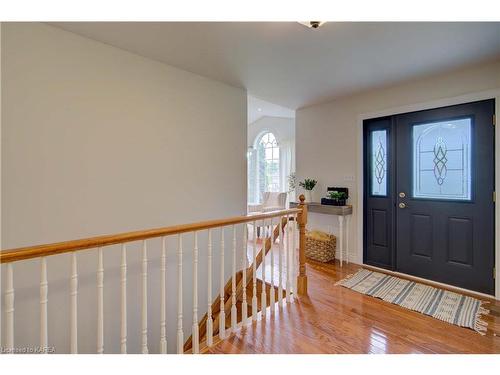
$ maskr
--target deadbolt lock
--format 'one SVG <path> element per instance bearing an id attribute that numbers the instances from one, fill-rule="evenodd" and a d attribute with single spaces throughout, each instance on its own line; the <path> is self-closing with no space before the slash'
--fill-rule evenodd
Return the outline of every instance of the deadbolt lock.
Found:
<path id="1" fill-rule="evenodd" d="M 403 192 L 400 192 L 399 195 L 400 198 L 403 198 L 407 195 Z"/>

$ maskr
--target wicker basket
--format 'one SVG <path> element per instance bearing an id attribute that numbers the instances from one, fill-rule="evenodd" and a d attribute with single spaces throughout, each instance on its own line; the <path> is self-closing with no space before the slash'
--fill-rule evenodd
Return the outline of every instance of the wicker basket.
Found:
<path id="1" fill-rule="evenodd" d="M 336 238 L 334 235 L 316 231 L 312 232 L 307 231 L 306 236 L 306 240 L 305 253 L 306 257 L 316 261 L 323 262 L 328 262 L 335 259 L 336 242 Z"/>

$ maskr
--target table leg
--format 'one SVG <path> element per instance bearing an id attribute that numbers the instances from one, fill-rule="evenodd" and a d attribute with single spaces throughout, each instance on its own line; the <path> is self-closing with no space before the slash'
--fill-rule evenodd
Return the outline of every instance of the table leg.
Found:
<path id="1" fill-rule="evenodd" d="M 343 253 L 344 249 L 343 244 L 343 227 L 344 217 L 342 216 L 338 216 L 339 224 L 339 244 L 340 258 L 340 262 L 341 268 L 343 265 Z"/>
<path id="2" fill-rule="evenodd" d="M 349 237 L 350 219 L 350 215 L 346 216 L 346 236 L 345 240 L 346 246 L 345 244 L 346 258 L 346 263 L 349 264 Z"/>

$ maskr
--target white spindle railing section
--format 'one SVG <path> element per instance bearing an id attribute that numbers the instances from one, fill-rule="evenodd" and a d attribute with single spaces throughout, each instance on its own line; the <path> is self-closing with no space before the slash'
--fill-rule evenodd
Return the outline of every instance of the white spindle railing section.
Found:
<path id="1" fill-rule="evenodd" d="M 6 331 L 5 346 L 7 350 L 14 350 L 14 314 L 15 310 L 14 303 L 15 298 L 13 268 L 13 264 L 9 263 L 7 266 L 5 300 Z"/>
<path id="2" fill-rule="evenodd" d="M 225 289 L 224 291 L 225 286 L 224 265 L 225 267 L 224 254 L 225 241 L 224 236 L 224 227 L 221 227 L 220 244 L 220 300 L 219 323 L 219 338 L 224 340 L 225 336 Z"/>
<path id="3" fill-rule="evenodd" d="M 232 235 L 233 233 L 232 242 L 233 246 L 232 247 L 232 267 L 231 290 L 231 329 L 234 331 L 237 327 L 237 318 L 236 295 L 236 247 L 237 243 L 236 238 L 236 228 L 233 224 L 232 229 Z"/>
<path id="4" fill-rule="evenodd" d="M 247 273 L 246 271 L 248 267 L 248 256 L 247 252 L 248 244 L 248 226 L 245 222 L 244 226 L 243 235 L 242 253 L 241 256 L 242 261 L 242 265 L 241 269 L 243 270 L 242 275 L 242 325 L 246 325 L 248 320 L 247 290 Z"/>
<path id="5" fill-rule="evenodd" d="M 148 266 L 147 249 L 147 245 L 146 240 L 143 240 L 142 249 L 142 315 L 141 313 L 142 327 L 141 331 L 142 337 L 142 347 L 141 345 L 142 354 L 148 354 L 148 316 L 148 297 L 147 293 L 148 289 Z"/>
<path id="6" fill-rule="evenodd" d="M 208 269 L 207 276 L 208 280 L 207 281 L 207 313 L 206 334 L 206 338 L 207 346 L 211 347 L 213 343 L 213 329 L 212 306 L 212 229 L 208 229 L 208 248 L 207 265 Z"/>
<path id="7" fill-rule="evenodd" d="M 97 354 L 104 354 L 104 273 L 103 252 L 102 248 L 98 248 L 97 283 L 97 341 Z"/>
<path id="8" fill-rule="evenodd" d="M 102 248 L 97 249 L 97 354 L 104 354 L 104 261 L 103 257 Z"/>
<path id="9" fill-rule="evenodd" d="M 41 266 L 40 289 L 40 347 L 43 352 L 46 353 L 48 349 L 48 292 L 47 269 L 47 261 L 46 257 L 41 257 Z"/>
<path id="10" fill-rule="evenodd" d="M 75 354 L 78 352 L 78 348 L 77 317 L 77 309 L 78 287 L 77 260 L 76 252 L 73 252 L 71 258 L 71 282 L 70 286 L 71 304 L 71 317 L 70 321 L 71 327 L 70 331 L 71 345 L 71 354 Z"/>
<path id="11" fill-rule="evenodd" d="M 126 244 L 122 244 L 121 253 L 121 319 L 120 342 L 120 350 L 122 354 L 127 354 L 127 253 Z"/>
<path id="12" fill-rule="evenodd" d="M 284 244 L 284 228 L 282 224 L 281 223 L 281 219 L 280 217 L 279 232 L 279 244 L 278 261 L 279 265 L 278 288 L 278 297 L 279 295 L 278 301 L 279 307 L 283 307 L 283 297 L 282 299 L 283 291 L 283 254 L 285 249 Z"/>
<path id="13" fill-rule="evenodd" d="M 167 354 L 166 323 L 166 238 L 162 237 L 161 241 L 162 247 L 161 251 L 160 268 L 160 331 L 160 354 Z"/>
<path id="14" fill-rule="evenodd" d="M 178 299 L 177 324 L 177 354 L 184 354 L 183 344 L 184 346 L 183 323 L 183 299 L 182 266 L 182 256 L 183 258 L 182 249 L 182 234 L 178 234 L 178 280 L 177 295 Z"/>
<path id="15" fill-rule="evenodd" d="M 276 302 L 283 306 L 283 292 L 285 288 L 286 302 L 291 302 L 297 293 L 296 226 L 300 209 L 294 209 L 209 222 L 116 235 L 23 249 L 3 251 L 0 258 L 1 263 L 6 263 L 6 288 L 4 292 L 4 349 L 14 350 L 14 262 L 40 257 L 40 352 L 47 352 L 50 342 L 48 335 L 49 318 L 48 311 L 48 266 L 49 256 L 70 252 L 70 303 L 69 352 L 78 353 L 78 250 L 97 249 L 96 294 L 96 308 L 97 312 L 96 329 L 97 335 L 96 352 L 101 354 L 110 349 L 114 340 L 105 338 L 104 321 L 104 282 L 105 273 L 104 252 L 109 245 L 121 244 L 121 259 L 119 276 L 120 292 L 120 324 L 119 351 L 125 355 L 128 350 L 128 309 L 127 292 L 127 243 L 142 241 L 142 249 L 140 253 L 140 285 L 141 303 L 134 303 L 134 308 L 140 308 L 140 352 L 147 354 L 154 347 L 148 348 L 148 288 L 148 247 L 155 247 L 147 239 L 160 238 L 159 276 L 160 290 L 159 306 L 160 311 L 159 344 L 155 349 L 164 354 L 168 352 L 167 347 L 167 274 L 168 260 L 167 241 L 170 236 L 177 235 L 177 281 L 175 287 L 177 291 L 177 345 L 175 351 L 180 354 L 186 351 L 184 336 L 183 317 L 184 292 L 183 285 L 184 266 L 183 262 L 184 236 L 193 239 L 192 258 L 192 323 L 190 349 L 195 354 L 200 352 L 202 343 L 209 347 L 214 344 L 214 335 L 218 334 L 220 339 L 226 338 L 229 332 L 226 328 L 226 309 L 230 314 L 230 327 L 232 332 L 258 318 L 258 284 L 260 284 L 260 316 L 265 319 L 268 305 L 272 314 L 276 313 Z M 219 256 L 220 272 L 216 301 L 212 301 L 213 288 L 217 288 L 213 281 L 213 260 L 214 254 L 213 229 L 220 230 Z M 200 296 L 198 275 L 200 260 L 207 263 L 206 291 L 203 287 L 201 293 L 206 293 L 206 314 L 204 319 L 199 320 L 199 299 L 205 301 L 205 296 Z M 225 227 L 231 227 L 230 266 L 230 284 L 226 278 L 225 263 Z M 266 289 L 266 272 L 270 272 L 269 305 Z M 200 245 L 201 233 L 207 231 L 207 242 Z M 278 286 L 275 279 L 276 256 L 278 261 Z M 155 258 L 151 249 L 152 273 L 155 268 L 153 264 Z M 247 287 L 251 288 L 252 298 L 248 300 Z M 261 230 L 261 240 L 257 234 L 258 226 Z M 252 239 L 249 233 L 249 225 L 253 235 Z M 105 309 L 114 308 L 110 303 Z M 248 249 L 251 249 L 250 265 Z M 276 288 L 279 296 L 276 301 Z M 218 325 L 213 324 L 216 317 Z M 273 244 L 278 239 L 278 246 Z M 21 258 L 22 250 L 26 252 Z"/>
<path id="16" fill-rule="evenodd" d="M 197 276 L 198 272 L 198 233 L 194 231 L 194 239 L 193 262 L 193 314 L 192 337 L 192 341 L 193 353 L 198 354 L 199 352 L 199 337 L 198 314 L 198 280 Z"/>
<path id="17" fill-rule="evenodd" d="M 266 257 L 264 253 L 263 252 L 261 272 L 262 270 L 261 277 L 262 282 L 261 291 L 261 312 L 262 318 L 266 318 L 267 307 L 266 309 L 267 304 L 266 285 L 265 281 L 266 279 Z M 262 220 L 262 225 L 263 237 L 264 247 L 267 240 L 267 235 L 268 233 L 265 220 Z"/>
<path id="18" fill-rule="evenodd" d="M 275 294 L 275 287 L 274 274 L 275 270 L 274 261 L 275 252 L 274 250 L 275 246 L 271 246 L 270 253 L 270 271 L 271 277 L 270 284 L 271 282 L 270 304 L 270 313 L 274 315 L 275 309 L 275 305 L 276 301 Z M 272 230 L 271 236 L 275 235 L 274 234 L 273 218 L 270 219 L 271 229 L 272 227 L 271 232 Z M 280 222 L 278 220 L 278 227 Z"/>

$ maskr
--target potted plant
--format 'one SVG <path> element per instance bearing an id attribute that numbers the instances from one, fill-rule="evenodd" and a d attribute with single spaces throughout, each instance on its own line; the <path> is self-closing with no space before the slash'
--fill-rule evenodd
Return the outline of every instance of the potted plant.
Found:
<path id="1" fill-rule="evenodd" d="M 333 204 L 333 205 L 338 206 L 345 206 L 346 204 L 347 195 L 345 192 L 333 191 L 329 191 L 328 193 L 328 197 L 334 201 Z"/>
<path id="2" fill-rule="evenodd" d="M 305 201 L 308 202 L 312 202 L 312 197 L 311 193 L 315 186 L 316 186 L 317 182 L 316 180 L 306 178 L 304 181 L 300 182 L 299 181 L 299 186 L 303 188 L 305 191 Z"/>

